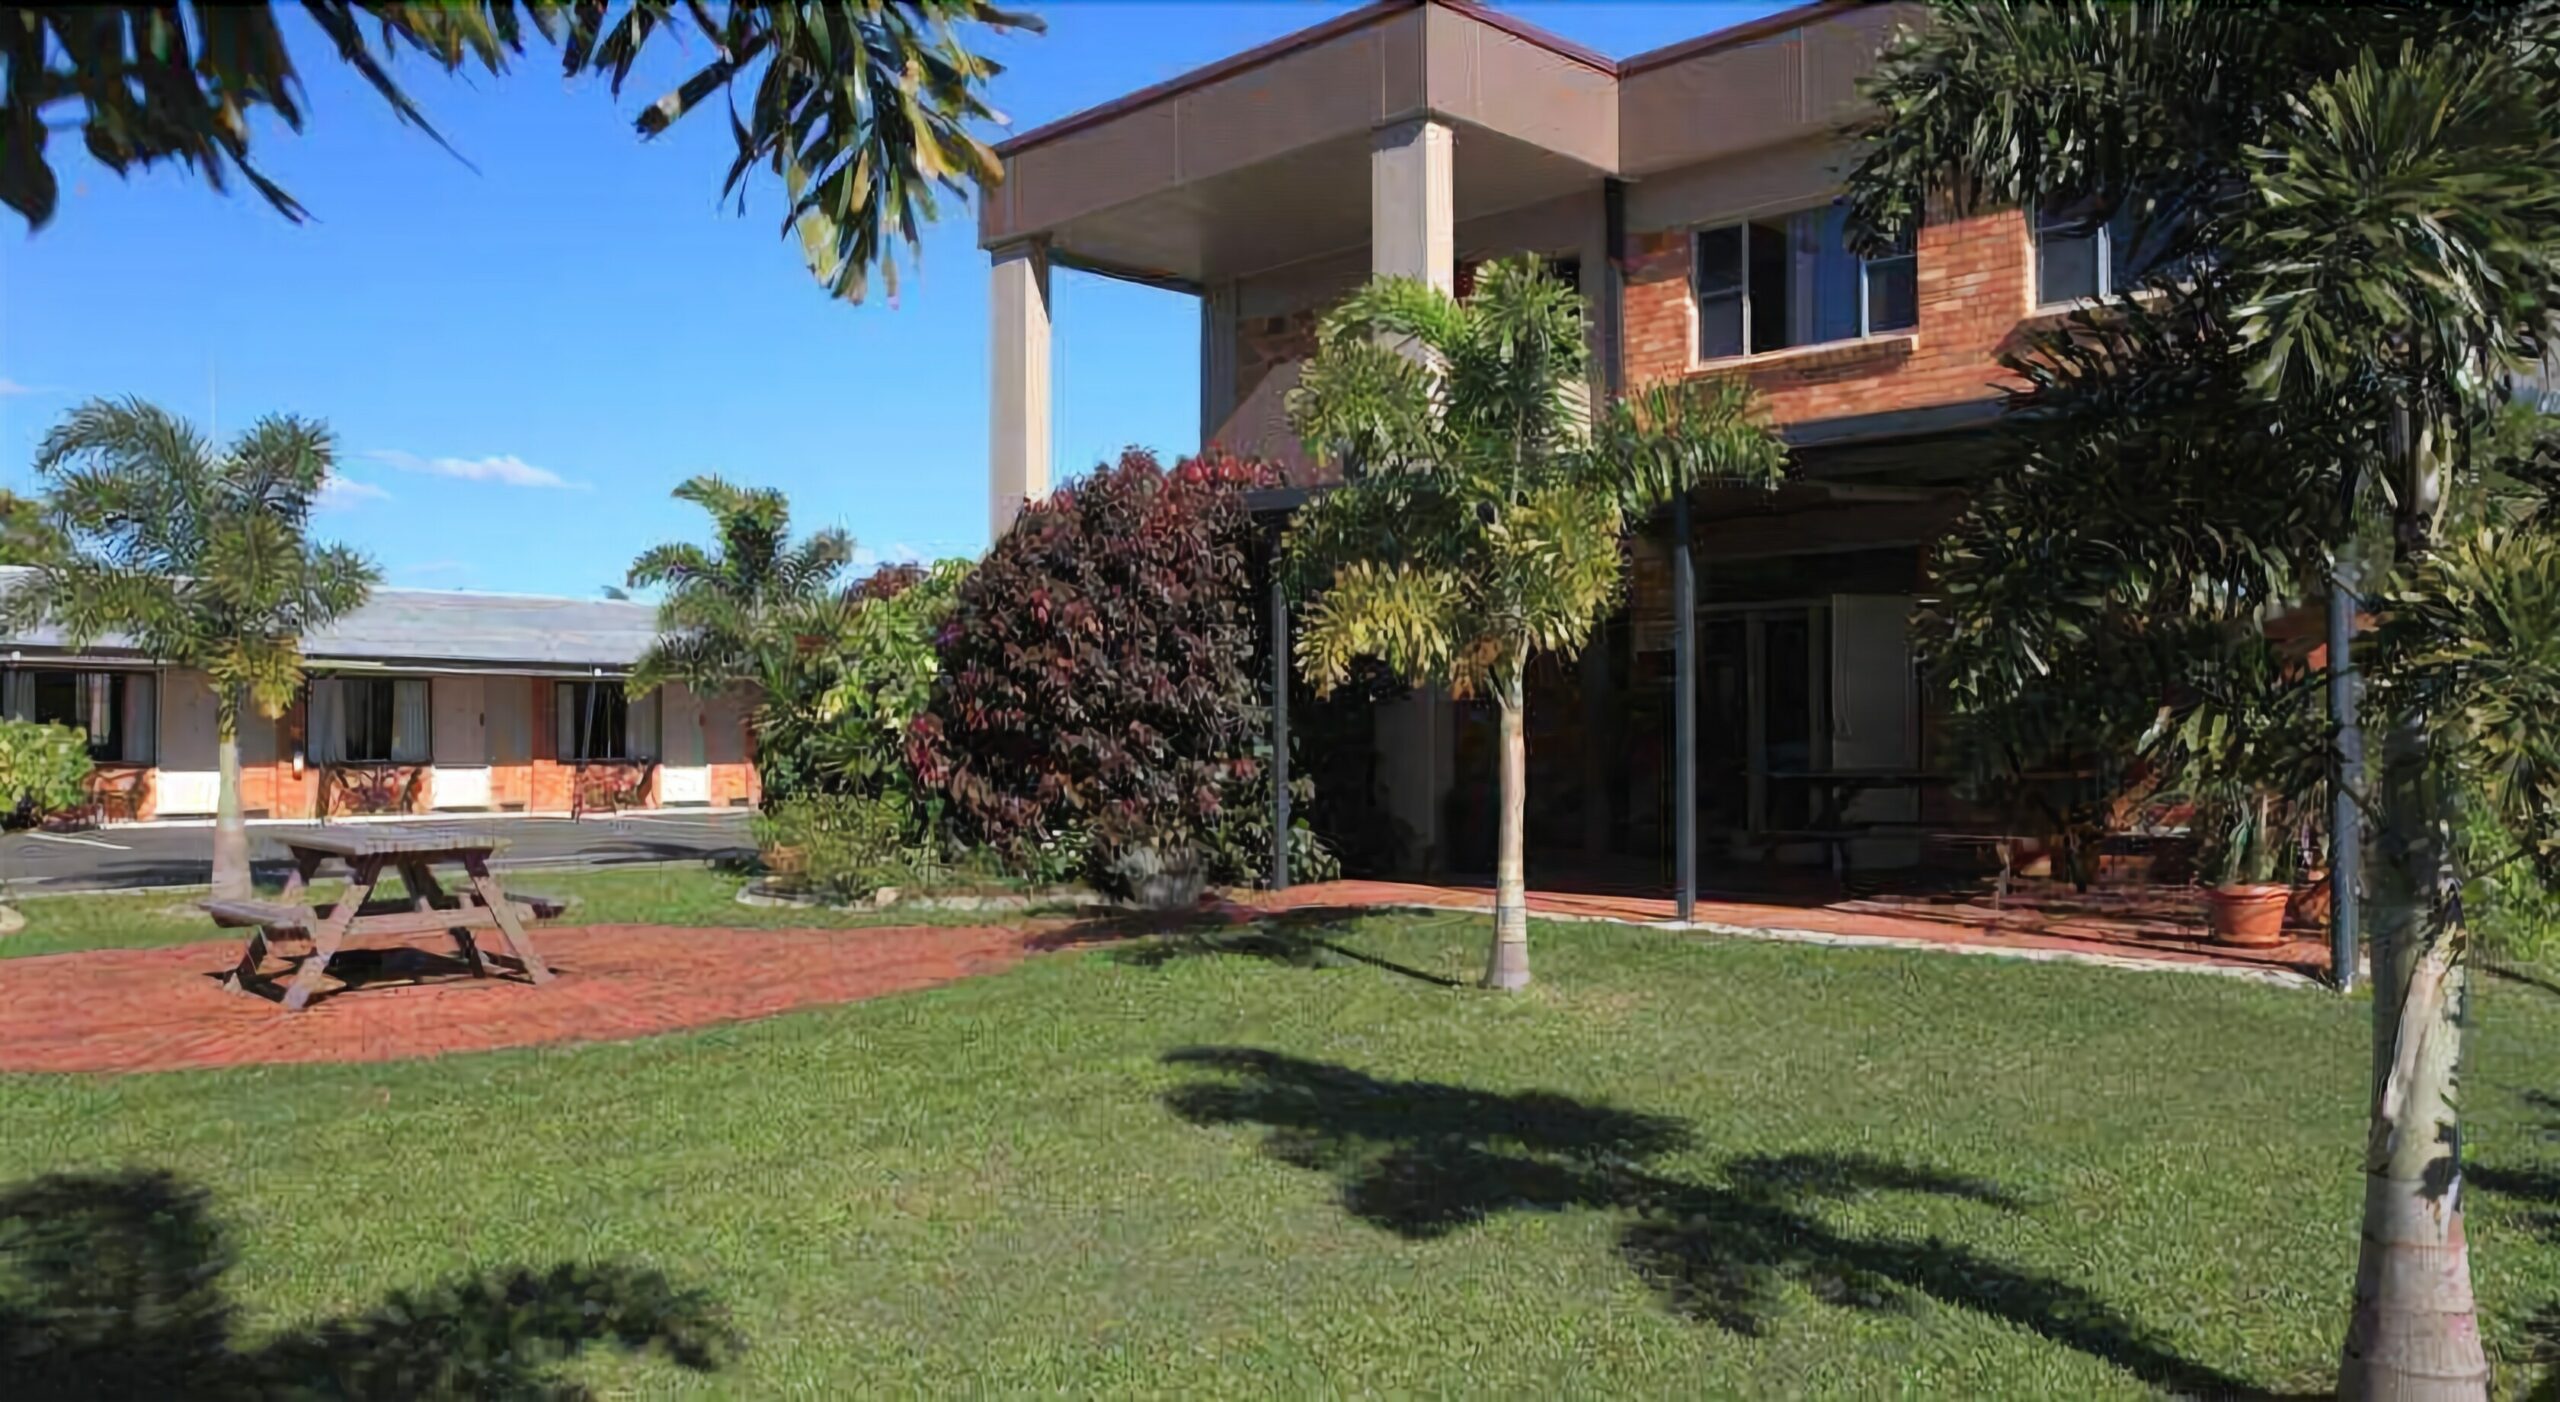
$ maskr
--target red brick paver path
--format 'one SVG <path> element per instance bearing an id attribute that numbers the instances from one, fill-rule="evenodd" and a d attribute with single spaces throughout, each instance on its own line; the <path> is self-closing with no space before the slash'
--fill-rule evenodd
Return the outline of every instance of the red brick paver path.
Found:
<path id="1" fill-rule="evenodd" d="M 457 975 L 449 943 L 426 936 L 400 947 L 430 955 L 435 972 L 416 981 L 380 981 L 321 995 L 303 1012 L 289 1015 L 264 996 L 227 994 L 216 980 L 240 955 L 238 939 L 157 948 L 101 950 L 0 961 L 0 1072 L 77 1072 L 164 1070 L 291 1062 L 374 1061 L 555 1042 L 618 1040 L 925 987 L 1012 966 L 1053 938 L 1037 927 L 912 927 L 822 930 L 712 929 L 601 925 L 537 930 L 539 949 L 559 979 L 539 989 L 511 976 L 483 980 Z"/>

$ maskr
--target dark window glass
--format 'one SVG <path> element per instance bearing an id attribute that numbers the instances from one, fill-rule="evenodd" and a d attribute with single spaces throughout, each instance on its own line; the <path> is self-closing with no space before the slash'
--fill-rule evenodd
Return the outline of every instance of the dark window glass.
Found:
<path id="1" fill-rule="evenodd" d="M 560 755 L 567 760 L 620 760 L 632 757 L 629 742 L 629 702 L 621 682 L 563 683 L 560 722 Z"/>
<path id="2" fill-rule="evenodd" d="M 1917 324 L 1916 258 L 1908 241 L 1875 259 L 1862 259 L 1848 248 L 1845 201 L 1787 217 L 1705 230 L 1696 236 L 1694 281 L 1699 322 L 1699 355 L 1705 359 L 1764 353 L 1789 347 L 1847 341 L 1863 335 L 1910 329 Z"/>
<path id="3" fill-rule="evenodd" d="M 383 763 L 393 759 L 393 734 L 396 706 L 393 682 L 380 678 L 353 678 L 340 680 L 344 731 L 344 750 L 346 761 L 361 763 Z"/>
<path id="4" fill-rule="evenodd" d="M 1790 243 L 1785 225 L 1774 223 L 1752 223 L 1746 241 L 1749 287 L 1749 351 L 1761 352 L 1783 348 L 1797 343 L 1790 335 Z"/>
<path id="5" fill-rule="evenodd" d="M 1907 254 L 1895 258 L 1872 260 L 1867 266 L 1867 329 L 1870 334 L 1911 329 L 1917 325 L 1916 290 L 1916 258 Z"/>
<path id="6" fill-rule="evenodd" d="M 43 671 L 25 674 L 26 718 L 37 722 L 62 725 L 80 730 L 86 735 L 88 751 L 93 761 L 116 762 L 139 757 L 145 743 L 142 737 L 126 735 L 127 692 L 135 684 L 127 673 Z M 128 756 L 128 744 L 137 752 Z"/>
<path id="7" fill-rule="evenodd" d="M 1742 279 L 1742 230 L 1737 225 L 1703 231 L 1697 238 L 1693 279 L 1698 307 L 1701 357 L 1711 359 L 1744 354 Z"/>
<path id="8" fill-rule="evenodd" d="M 2106 229 L 2095 221 L 2092 208 L 2087 200 L 2049 202 L 2040 209 L 2036 226 L 2037 298 L 2040 304 L 2056 304 L 2104 295 Z"/>

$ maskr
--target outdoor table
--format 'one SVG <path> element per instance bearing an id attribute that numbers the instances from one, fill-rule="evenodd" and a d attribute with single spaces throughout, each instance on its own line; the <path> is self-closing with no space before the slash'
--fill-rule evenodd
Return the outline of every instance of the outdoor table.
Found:
<path id="1" fill-rule="evenodd" d="M 332 960 L 350 938 L 448 931 L 474 977 L 491 976 L 473 931 L 495 928 L 532 983 L 545 984 L 553 978 L 526 932 L 525 922 L 558 914 L 559 903 L 538 898 L 508 898 L 487 862 L 506 840 L 452 827 L 384 827 L 300 834 L 282 840 L 293 856 L 293 871 L 279 900 L 215 899 L 200 903 L 222 926 L 252 930 L 242 958 L 223 986 L 237 992 L 254 980 L 272 938 L 308 938 L 314 948 L 296 974 L 282 1002 L 286 1010 L 299 1010 L 307 1004 Z M 345 895 L 325 909 L 313 907 L 306 892 L 312 876 L 330 858 L 342 859 L 351 871 Z M 373 899 L 374 891 L 384 871 L 398 871 L 407 890 L 406 899 Z M 467 887 L 449 895 L 435 878 L 433 867 L 449 863 L 462 867 Z"/>

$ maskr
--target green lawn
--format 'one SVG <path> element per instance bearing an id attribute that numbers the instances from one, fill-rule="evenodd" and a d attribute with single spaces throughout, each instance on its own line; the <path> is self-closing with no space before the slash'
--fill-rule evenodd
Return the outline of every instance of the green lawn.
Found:
<path id="1" fill-rule="evenodd" d="M 732 1396 L 1050 1391 L 1197 1396 L 1337 1393 L 2086 1396 L 2326 1387 L 2354 1253 L 2365 1005 L 2223 980 L 1919 954 L 1715 942 L 1595 925 L 1537 927 L 1538 988 L 1507 1000 L 1412 976 L 1464 977 L 1480 959 L 1483 918 L 1391 916 L 1330 934 L 1345 953 L 1271 938 L 1221 953 L 1173 943 L 1080 950 L 926 993 L 643 1042 L 401 1064 L 0 1082 L 0 1183 L 52 1170 L 168 1169 L 179 1181 L 19 1205 L 92 1261 L 117 1261 L 116 1211 L 166 1236 L 200 1188 L 238 1253 L 214 1286 L 242 1311 L 232 1347 L 276 1371 L 492 1362 L 468 1388 L 496 1392 L 539 1337 L 672 1332 L 710 1371 L 595 1347 L 561 1374 L 613 1396 L 691 1387 Z M 2468 1079 L 2476 1271 L 2505 1390 L 2530 1382 L 2535 1317 L 2560 1300 L 2560 1026 L 2560 995 L 2502 978 L 2480 990 L 2476 1072 Z M 670 1289 L 715 1301 L 745 1347 L 731 1354 Z M 603 1315 L 562 1310 L 564 1294 L 608 1302 Z"/>
<path id="2" fill-rule="evenodd" d="M 613 870 L 500 872 L 510 888 L 577 899 L 569 918 L 580 923 L 653 923 L 686 926 L 775 927 L 847 927 L 882 924 L 971 923 L 1010 919 L 1013 915 L 907 908 L 886 912 L 744 906 L 734 899 L 745 878 L 689 863 Z M 0 937 L 0 959 L 106 947 L 152 946 L 228 937 L 194 906 L 204 893 L 164 891 L 138 894 L 34 897 L 15 902 L 29 923 L 20 933 Z M 323 898 L 334 893 L 338 882 L 322 880 L 314 888 Z M 382 889 L 389 894 L 401 889 L 397 877 L 389 877 Z"/>

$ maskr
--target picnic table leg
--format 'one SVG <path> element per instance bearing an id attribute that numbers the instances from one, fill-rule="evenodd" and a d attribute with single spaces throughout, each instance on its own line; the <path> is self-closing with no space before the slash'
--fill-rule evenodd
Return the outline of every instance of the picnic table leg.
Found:
<path id="1" fill-rule="evenodd" d="M 399 867 L 404 883 L 410 891 L 412 909 L 421 912 L 439 909 L 447 895 L 426 861 L 415 859 L 402 861 Z M 474 977 L 486 978 L 491 974 L 470 928 L 459 924 L 448 929 L 460 953 Z M 467 906 L 468 901 L 457 901 L 457 906 Z"/>
<path id="2" fill-rule="evenodd" d="M 290 902 L 304 901 L 309 882 L 326 856 L 316 851 L 301 850 L 294 853 L 294 868 L 288 875 L 283 888 L 283 899 Z"/>
<path id="3" fill-rule="evenodd" d="M 339 902 L 312 933 L 313 952 L 297 972 L 283 1002 L 287 1011 L 300 1011 L 307 1003 L 339 946 L 378 881 L 384 859 L 364 856 L 352 862 L 349 886 Z"/>
<path id="4" fill-rule="evenodd" d="M 554 977 L 540 957 L 517 915 L 515 908 L 489 870 L 484 856 L 474 853 L 462 856 L 461 860 L 474 890 L 484 905 L 488 907 L 511 951 L 522 964 L 531 980 L 537 984 L 548 982 Z"/>
<path id="5" fill-rule="evenodd" d="M 236 993 L 244 991 L 257 977 L 267 951 L 266 931 L 261 927 L 252 927 L 241 959 L 231 974 L 223 980 L 225 991 Z"/>

